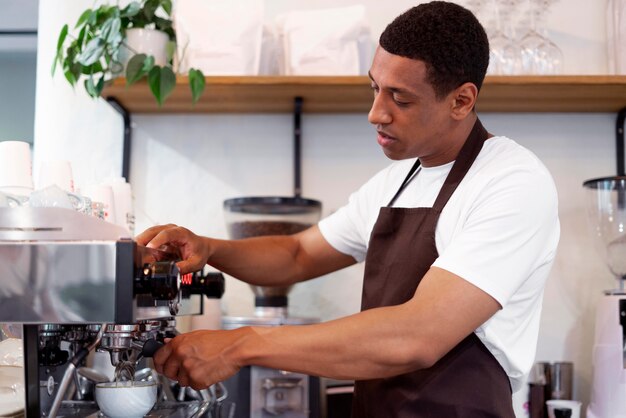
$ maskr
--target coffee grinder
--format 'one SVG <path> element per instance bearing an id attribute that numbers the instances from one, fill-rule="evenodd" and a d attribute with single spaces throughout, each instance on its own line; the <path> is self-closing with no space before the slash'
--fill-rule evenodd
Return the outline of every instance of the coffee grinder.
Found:
<path id="1" fill-rule="evenodd" d="M 599 248 L 609 268 L 618 281 L 618 289 L 605 291 L 597 306 L 595 336 L 592 357 L 593 373 L 591 401 L 587 411 L 587 418 L 626 418 L 626 412 L 626 292 L 623 287 L 626 276 L 626 175 L 588 180 L 583 184 L 586 190 L 590 222 Z"/>
<path id="2" fill-rule="evenodd" d="M 236 411 L 233 418 L 267 418 L 271 417 L 292 418 L 315 418 L 320 416 L 320 383 L 319 378 L 298 373 L 253 366 L 244 368 L 234 376 L 223 383 L 228 390 L 229 397 L 236 405 Z M 319 201 L 297 197 L 244 197 L 226 200 L 224 208 L 230 239 L 240 239 L 268 235 L 290 235 L 301 231 L 315 224 L 320 219 L 321 205 Z M 223 329 L 233 329 L 245 326 L 305 325 L 320 322 L 315 318 L 289 317 L 288 308 L 288 296 L 291 286 L 279 287 L 251 286 L 255 296 L 255 311 L 253 317 L 223 317 Z"/>
<path id="3" fill-rule="evenodd" d="M 223 383 L 228 391 L 230 400 L 236 404 L 235 414 L 230 418 L 319 418 L 321 414 L 321 396 L 320 379 L 314 376 L 254 366 L 245 368 Z M 294 144 L 294 197 L 244 197 L 229 199 L 224 202 L 224 211 L 230 239 L 240 239 L 266 235 L 290 235 L 304 230 L 318 222 L 321 215 L 321 202 L 301 197 L 301 118 L 303 103 L 302 97 L 295 97 L 293 134 Z M 253 317 L 223 317 L 223 329 L 233 329 L 245 326 L 305 325 L 320 322 L 315 318 L 302 318 L 289 316 L 287 296 L 292 287 L 273 287 L 251 286 L 255 296 L 255 311 Z"/>

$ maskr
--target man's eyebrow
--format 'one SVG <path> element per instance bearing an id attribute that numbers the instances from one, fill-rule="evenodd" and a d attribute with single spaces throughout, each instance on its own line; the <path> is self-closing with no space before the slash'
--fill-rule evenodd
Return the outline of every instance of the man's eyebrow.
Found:
<path id="1" fill-rule="evenodd" d="M 409 95 L 417 97 L 415 93 L 408 89 L 400 87 L 385 87 L 385 90 L 387 90 L 393 93 L 397 93 Z M 368 71 L 368 77 L 369 77 L 371 81 L 375 83 L 375 81 L 372 76 L 370 71 Z"/>

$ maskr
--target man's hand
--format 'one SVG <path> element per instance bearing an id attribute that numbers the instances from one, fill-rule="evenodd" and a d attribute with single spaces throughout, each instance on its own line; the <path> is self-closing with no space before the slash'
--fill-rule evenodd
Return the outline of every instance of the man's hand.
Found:
<path id="1" fill-rule="evenodd" d="M 135 237 L 137 244 L 146 246 L 150 248 L 161 249 L 168 251 L 172 248 L 179 253 L 182 260 L 177 265 L 182 275 L 183 274 L 201 270 L 207 262 L 210 252 L 207 239 L 197 235 L 185 228 L 171 224 L 152 227 Z"/>
<path id="2" fill-rule="evenodd" d="M 222 331 L 211 331 L 203 330 L 182 334 L 170 340 L 166 340 L 166 345 L 157 351 L 153 358 L 156 371 L 171 379 L 178 381 L 180 386 L 188 386 L 197 390 L 204 389 L 215 383 L 225 380 L 238 372 L 243 365 L 237 363 L 232 354 L 243 340 L 257 334 L 249 328 L 241 328 L 236 330 Z"/>

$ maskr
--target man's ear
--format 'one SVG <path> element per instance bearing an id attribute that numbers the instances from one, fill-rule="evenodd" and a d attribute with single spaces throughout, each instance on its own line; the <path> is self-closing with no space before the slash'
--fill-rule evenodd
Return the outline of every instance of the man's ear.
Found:
<path id="1" fill-rule="evenodd" d="M 470 113 L 471 113 L 475 106 L 478 94 L 478 89 L 474 83 L 467 82 L 456 88 L 452 93 L 452 98 L 453 102 L 452 111 L 452 117 L 456 120 L 462 120 Z"/>

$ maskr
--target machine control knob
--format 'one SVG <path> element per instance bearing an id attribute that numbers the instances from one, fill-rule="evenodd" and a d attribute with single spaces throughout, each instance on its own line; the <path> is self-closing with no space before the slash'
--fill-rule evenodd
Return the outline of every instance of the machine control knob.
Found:
<path id="1" fill-rule="evenodd" d="M 225 280 L 223 274 L 220 272 L 210 272 L 205 275 L 204 276 L 200 270 L 198 272 L 182 275 L 181 280 L 181 289 L 183 297 L 187 297 L 192 294 L 200 294 L 210 298 L 221 298 L 225 290 Z"/>
<path id="2" fill-rule="evenodd" d="M 162 261 L 144 265 L 141 271 L 135 279 L 134 288 L 134 294 L 151 294 L 154 299 L 161 300 L 171 300 L 177 298 L 180 287 L 180 273 L 174 261 Z"/>

